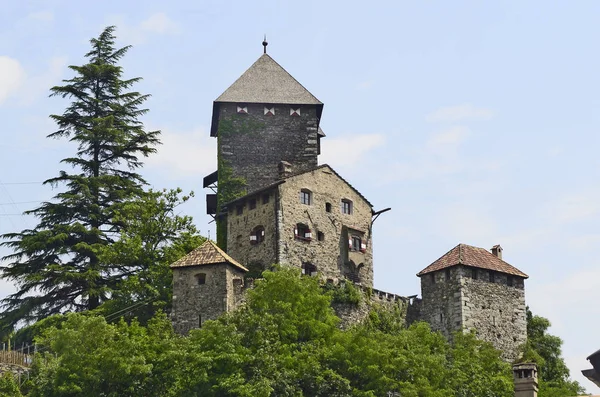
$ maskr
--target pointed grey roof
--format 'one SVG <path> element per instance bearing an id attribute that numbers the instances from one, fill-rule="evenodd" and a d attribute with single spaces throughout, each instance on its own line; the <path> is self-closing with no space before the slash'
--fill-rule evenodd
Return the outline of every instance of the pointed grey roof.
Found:
<path id="1" fill-rule="evenodd" d="M 300 104 L 322 105 L 322 103 L 267 54 L 264 54 L 223 93 L 214 102 L 258 103 L 281 104 Z"/>

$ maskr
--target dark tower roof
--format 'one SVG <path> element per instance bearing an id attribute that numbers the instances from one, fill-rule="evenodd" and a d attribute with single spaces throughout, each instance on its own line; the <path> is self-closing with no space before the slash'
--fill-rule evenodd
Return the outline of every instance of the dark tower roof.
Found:
<path id="1" fill-rule="evenodd" d="M 317 105 L 322 103 L 267 54 L 264 54 L 248 69 L 224 92 L 214 102 L 258 103 L 279 104 L 293 104 L 297 105 L 306 104 Z"/>
<path id="2" fill-rule="evenodd" d="M 226 90 L 213 103 L 213 116 L 211 130 L 211 136 L 216 136 L 218 127 L 218 108 L 220 103 L 255 103 L 301 105 L 317 105 L 319 118 L 323 104 L 284 69 L 267 54 L 264 54 L 249 68 Z"/>
<path id="3" fill-rule="evenodd" d="M 418 276 L 444 269 L 457 265 L 461 265 L 495 271 L 525 278 L 528 278 L 528 275 L 504 261 L 485 249 L 464 244 L 459 244 L 453 248 L 416 275 Z"/>

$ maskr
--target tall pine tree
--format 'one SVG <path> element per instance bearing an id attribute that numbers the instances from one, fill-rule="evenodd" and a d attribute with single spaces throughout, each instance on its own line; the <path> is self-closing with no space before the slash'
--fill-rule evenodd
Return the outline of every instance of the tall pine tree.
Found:
<path id="1" fill-rule="evenodd" d="M 13 253 L 3 258 L 7 263 L 2 268 L 2 278 L 16 283 L 19 290 L 2 301 L 4 311 L 0 315 L 0 324 L 6 328 L 20 321 L 30 322 L 61 311 L 94 309 L 107 299 L 123 274 L 124 269 L 103 263 L 99 258 L 102 248 L 119 237 L 123 225 L 114 214 L 129 201 L 142 195 L 145 181 L 136 171 L 142 164 L 140 159 L 156 151 L 160 131 L 146 131 L 139 118 L 148 111 L 141 107 L 148 96 L 129 90 L 141 78 L 123 79 L 122 67 L 117 64 L 131 46 L 115 49 L 115 27 L 106 27 L 99 37 L 91 40 L 92 49 L 85 56 L 89 62 L 81 66 L 70 66 L 76 77 L 63 81 L 64 85 L 51 88 L 51 95 L 73 100 L 63 114 L 49 116 L 58 124 L 58 130 L 47 137 L 54 138 L 66 138 L 79 145 L 75 156 L 63 159 L 62 163 L 71 166 L 71 171 L 60 171 L 58 176 L 43 182 L 54 186 L 65 185 L 65 191 L 57 194 L 54 200 L 26 213 L 37 216 L 39 223 L 35 228 L 3 235 L 3 245 L 11 248 Z"/>

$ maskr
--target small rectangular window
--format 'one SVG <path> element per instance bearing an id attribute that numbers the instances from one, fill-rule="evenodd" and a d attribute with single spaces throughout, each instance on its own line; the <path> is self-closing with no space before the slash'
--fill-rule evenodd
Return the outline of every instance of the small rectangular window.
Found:
<path id="1" fill-rule="evenodd" d="M 343 214 L 348 214 L 348 215 L 352 213 L 352 201 L 346 199 L 342 199 L 341 204 L 341 210 Z"/>
<path id="2" fill-rule="evenodd" d="M 332 208 L 332 207 L 331 203 L 327 202 L 325 205 L 325 208 L 326 212 L 331 212 Z"/>
<path id="3" fill-rule="evenodd" d="M 302 204 L 311 205 L 311 192 L 308 190 L 304 189 L 300 191 L 300 201 Z"/>
<path id="4" fill-rule="evenodd" d="M 249 209 L 251 210 L 256 208 L 256 199 L 253 199 L 249 200 Z"/>
<path id="5" fill-rule="evenodd" d="M 355 251 L 359 251 L 361 248 L 361 238 L 357 236 L 352 236 L 352 250 Z"/>
<path id="6" fill-rule="evenodd" d="M 320 231 L 317 232 L 318 241 L 324 241 L 324 233 Z"/>
<path id="7" fill-rule="evenodd" d="M 242 215 L 243 213 L 243 208 L 245 208 L 241 205 L 239 205 L 236 207 L 236 211 L 237 215 Z"/>

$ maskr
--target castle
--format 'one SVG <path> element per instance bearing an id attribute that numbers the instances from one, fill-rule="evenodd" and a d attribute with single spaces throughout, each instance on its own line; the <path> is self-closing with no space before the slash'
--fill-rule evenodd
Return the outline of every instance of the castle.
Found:
<path id="1" fill-rule="evenodd" d="M 491 251 L 463 244 L 458 245 L 418 273 L 421 280 L 421 298 L 400 296 L 373 289 L 373 221 L 382 211 L 376 211 L 368 200 L 330 166 L 318 163 L 321 139 L 326 136 L 319 127 L 324 105 L 267 54 L 265 41 L 265 53 L 214 102 L 210 134 L 218 140 L 218 170 L 204 178 L 204 187 L 214 190 L 207 197 L 207 213 L 213 215 L 217 223 L 217 244 L 209 241 L 171 265 L 173 272 L 173 323 L 176 331 L 183 334 L 239 306 L 244 300 L 244 291 L 252 286 L 248 274 L 258 274 L 273 263 L 295 266 L 306 276 L 317 276 L 332 284 L 351 282 L 363 289 L 366 303 L 336 308 L 339 316 L 348 323 L 361 320 L 373 302 L 402 309 L 397 311 L 406 323 L 423 320 L 448 337 L 455 331 L 475 329 L 480 338 L 492 342 L 508 361 L 517 358 L 518 348 L 526 339 L 526 321 L 524 289 L 526 274 L 502 260 L 502 248 L 497 244 Z"/>

